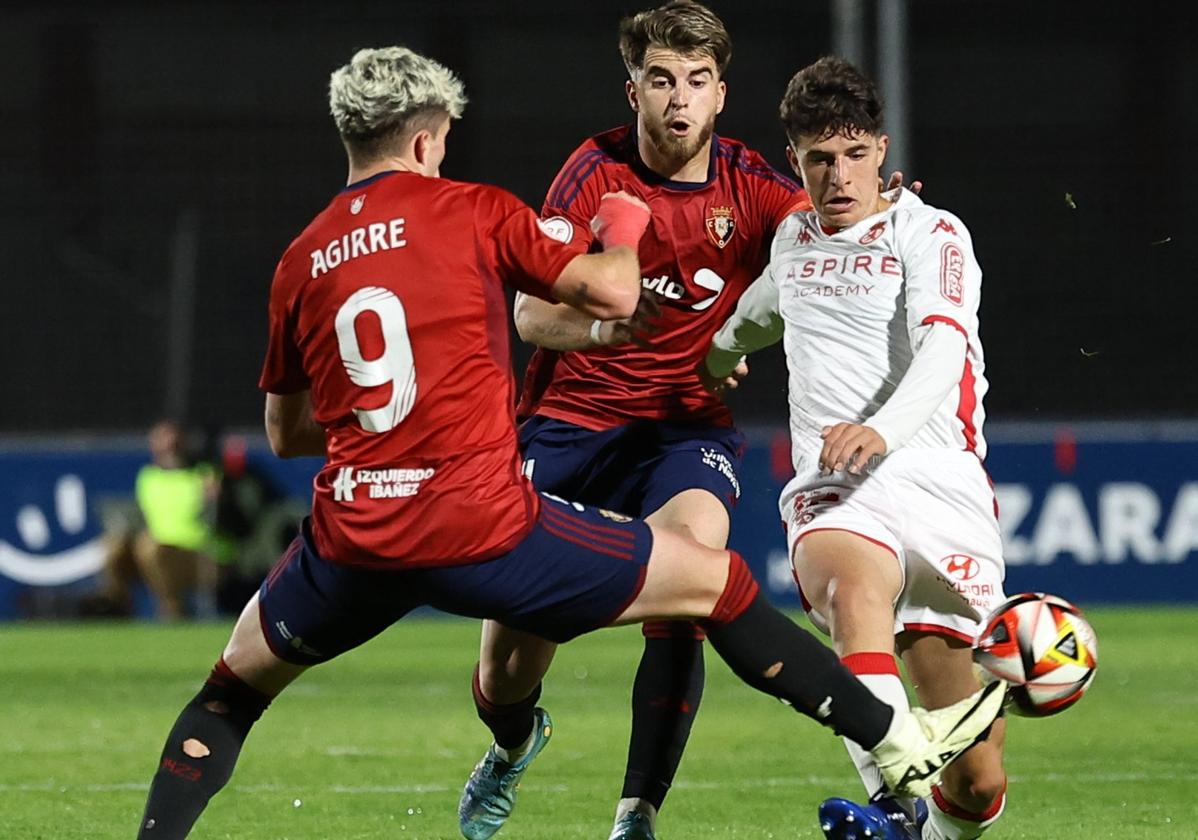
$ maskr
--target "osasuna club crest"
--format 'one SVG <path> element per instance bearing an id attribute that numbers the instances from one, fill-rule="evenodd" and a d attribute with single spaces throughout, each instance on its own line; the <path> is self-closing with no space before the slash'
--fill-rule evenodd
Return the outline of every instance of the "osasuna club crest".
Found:
<path id="1" fill-rule="evenodd" d="M 732 207 L 712 207 L 705 223 L 708 236 L 711 242 L 720 249 L 724 248 L 732 239 L 736 224 Z"/>

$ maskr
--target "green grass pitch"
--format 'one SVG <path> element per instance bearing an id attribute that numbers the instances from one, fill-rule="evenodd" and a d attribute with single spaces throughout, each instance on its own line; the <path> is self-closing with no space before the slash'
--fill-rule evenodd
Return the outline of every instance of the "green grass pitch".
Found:
<path id="1" fill-rule="evenodd" d="M 478 647 L 476 622 L 414 618 L 335 662 L 309 672 L 278 700 L 251 734 L 232 782 L 203 815 L 192 837 L 315 840 L 362 838 L 457 839 L 455 807 L 461 784 L 489 740 L 470 701 L 469 680 Z M 182 705 L 192 696 L 225 641 L 227 625 L 15 625 L 0 629 L 0 837 L 11 840 L 133 838 L 163 739 Z M 1054 719 L 1014 719 L 1008 740 L 1009 804 L 1006 817 L 987 838 L 1113 838 L 1198 838 L 1198 610 L 1172 609 L 1093 609 L 1090 615 L 1100 638 L 1100 668 L 1093 690 L 1079 705 Z M 839 741 L 807 719 L 739 684 L 709 649 L 708 688 L 677 782 L 658 823 L 661 838 L 820 838 L 814 809 L 826 795 L 857 795 L 858 783 Z M 517 813 L 499 837 L 530 839 L 605 838 L 621 783 L 628 728 L 628 695 L 641 643 L 638 629 L 624 628 L 584 638 L 560 650 L 542 701 L 556 718 L 554 741 L 526 776 Z"/>

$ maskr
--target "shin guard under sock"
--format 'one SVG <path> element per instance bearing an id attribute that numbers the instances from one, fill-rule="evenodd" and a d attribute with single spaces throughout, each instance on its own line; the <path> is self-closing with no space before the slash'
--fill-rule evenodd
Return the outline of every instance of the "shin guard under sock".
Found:
<path id="1" fill-rule="evenodd" d="M 901 713 L 909 712 L 910 706 L 894 655 L 888 651 L 872 651 L 868 652 L 858 652 L 844 656 L 841 661 L 875 696 Z M 882 776 L 871 754 L 851 739 L 844 738 L 845 746 L 870 798 L 887 793 Z M 909 813 L 913 813 L 914 805 L 913 800 L 899 799 L 900 803 Z"/>
<path id="2" fill-rule="evenodd" d="M 759 591 L 754 591 L 751 601 L 739 611 L 727 611 L 721 616 L 719 603 L 713 617 L 703 624 L 711 644 L 739 677 L 754 688 L 790 703 L 795 709 L 871 750 L 886 734 L 894 716 L 892 708 L 877 698 L 843 666 L 835 653 L 772 606 Z M 729 572 L 729 587 L 733 582 L 734 571 Z"/>
<path id="3" fill-rule="evenodd" d="M 167 738 L 151 787 L 138 835 L 139 840 L 183 840 L 210 800 L 227 782 L 231 776 L 242 745 L 251 728 L 273 699 L 253 689 L 238 678 L 220 659 L 202 689 L 183 710 Z"/>
<path id="4" fill-rule="evenodd" d="M 685 748 L 702 695 L 705 676 L 701 632 L 691 622 L 654 622 L 645 626 L 645 648 L 635 679 L 632 695 L 632 726 L 622 798 L 643 799 L 659 810 L 671 785 Z"/>

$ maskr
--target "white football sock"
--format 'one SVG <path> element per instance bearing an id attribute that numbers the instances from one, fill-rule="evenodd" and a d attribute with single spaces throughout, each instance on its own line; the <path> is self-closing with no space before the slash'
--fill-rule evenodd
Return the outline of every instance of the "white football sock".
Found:
<path id="1" fill-rule="evenodd" d="M 922 830 L 922 840 L 974 840 L 998 820 L 1005 808 L 1006 799 L 1005 790 L 985 812 L 980 814 L 969 813 L 946 798 L 941 789 L 941 785 L 933 787 L 933 795 L 926 800 L 929 810 L 929 817 Z"/>
<path id="2" fill-rule="evenodd" d="M 897 663 L 892 653 L 885 652 L 861 652 L 842 657 L 842 662 L 875 696 L 895 709 L 897 713 L 909 712 L 910 708 L 905 688 L 899 673 Z M 846 737 L 844 743 L 870 798 L 885 789 L 882 777 L 870 753 Z M 909 800 L 899 800 L 909 812 L 913 812 L 913 803 Z"/>

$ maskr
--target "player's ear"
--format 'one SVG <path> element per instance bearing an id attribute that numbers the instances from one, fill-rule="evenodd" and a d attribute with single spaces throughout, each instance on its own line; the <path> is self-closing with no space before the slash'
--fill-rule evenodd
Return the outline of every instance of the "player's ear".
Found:
<path id="1" fill-rule="evenodd" d="M 882 134 L 877 139 L 879 154 L 878 163 L 880 167 L 884 162 L 888 148 L 889 143 L 889 139 L 888 135 Z"/>
<path id="2" fill-rule="evenodd" d="M 432 137 L 431 132 L 423 128 L 413 136 L 412 143 L 412 152 L 417 163 L 423 166 L 428 158 Z"/>
<path id="3" fill-rule="evenodd" d="M 792 145 L 788 143 L 785 150 L 787 159 L 794 172 L 802 179 L 802 174 L 799 165 L 799 161 L 796 153 Z"/>
<path id="4" fill-rule="evenodd" d="M 716 114 L 722 113 L 725 104 L 726 94 L 726 82 L 722 79 L 717 82 L 717 97 Z"/>
<path id="5" fill-rule="evenodd" d="M 632 80 L 628 80 L 626 83 L 626 95 L 630 106 L 633 112 L 639 112 L 638 100 L 636 86 Z"/>

